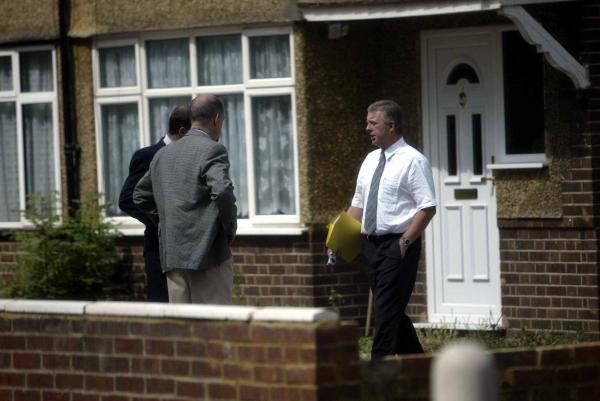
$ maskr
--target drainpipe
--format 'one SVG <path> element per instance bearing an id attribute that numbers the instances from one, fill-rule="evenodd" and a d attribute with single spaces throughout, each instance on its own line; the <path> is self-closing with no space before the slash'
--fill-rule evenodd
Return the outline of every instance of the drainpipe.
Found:
<path id="1" fill-rule="evenodd" d="M 69 35 L 70 15 L 70 0 L 58 0 L 59 32 L 59 38 L 61 69 L 62 107 L 63 115 L 64 137 L 64 145 L 67 185 L 67 198 L 70 215 L 78 208 L 78 201 L 80 197 L 79 176 L 79 169 L 80 149 L 77 141 L 74 85 L 73 54 Z"/>

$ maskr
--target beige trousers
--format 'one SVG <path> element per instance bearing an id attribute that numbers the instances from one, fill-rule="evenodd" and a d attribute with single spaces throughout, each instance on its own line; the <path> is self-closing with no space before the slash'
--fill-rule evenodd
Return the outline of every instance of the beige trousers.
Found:
<path id="1" fill-rule="evenodd" d="M 169 303 L 219 304 L 220 305 L 232 305 L 233 277 L 233 258 L 230 258 L 218 266 L 203 270 L 175 269 L 166 273 L 169 299 Z"/>

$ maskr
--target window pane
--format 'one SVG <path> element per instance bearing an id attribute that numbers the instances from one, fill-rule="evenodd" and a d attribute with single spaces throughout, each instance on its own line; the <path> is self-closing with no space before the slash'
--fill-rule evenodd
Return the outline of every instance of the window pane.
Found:
<path id="1" fill-rule="evenodd" d="M 151 143 L 157 143 L 160 139 L 166 135 L 168 131 L 169 119 L 171 113 L 176 106 L 190 103 L 190 97 L 173 97 L 171 98 L 153 98 L 149 100 L 149 109 L 150 127 Z"/>
<path id="2" fill-rule="evenodd" d="M 53 91 L 54 87 L 53 78 L 52 55 L 51 51 L 34 51 L 32 52 L 23 52 L 19 54 L 20 62 L 20 72 L 21 92 L 42 92 Z"/>
<path id="3" fill-rule="evenodd" d="M 199 85 L 212 85 L 235 84 L 243 82 L 242 67 L 241 44 L 241 35 L 223 35 L 225 36 L 201 37 L 197 38 L 198 70 L 198 77 Z"/>
<path id="4" fill-rule="evenodd" d="M 481 114 L 472 114 L 472 132 L 473 140 L 472 138 L 473 150 L 473 175 L 481 175 L 483 170 L 482 151 L 482 123 Z"/>
<path id="5" fill-rule="evenodd" d="M 110 48 L 101 48 L 99 52 L 100 86 L 104 88 L 133 86 L 137 85 L 136 72 L 135 47 L 133 46 L 126 46 Z"/>
<path id="6" fill-rule="evenodd" d="M 148 74 L 148 87 L 153 88 L 181 87 L 190 85 L 189 51 L 189 40 L 186 38 L 179 39 L 159 40 L 146 42 Z"/>
<path id="7" fill-rule="evenodd" d="M 18 210 L 19 208 L 18 167 L 17 153 L 16 112 L 16 107 L 14 102 L 4 102 L 0 104 L 0 221 L 20 221 Z"/>
<path id="8" fill-rule="evenodd" d="M 459 80 L 463 79 L 472 84 L 479 83 L 479 79 L 476 72 L 470 65 L 463 63 L 454 67 L 450 73 L 447 80 L 447 85 L 453 85 L 457 84 Z"/>
<path id="9" fill-rule="evenodd" d="M 12 62 L 12 58 L 9 56 L 2 56 L 0 59 L 0 91 L 13 91 Z"/>
<path id="10" fill-rule="evenodd" d="M 25 186 L 27 195 L 31 195 L 37 193 L 47 197 L 54 197 L 54 192 L 56 188 L 54 176 L 54 144 L 52 113 L 52 107 L 51 103 L 42 103 L 40 104 L 26 104 L 22 106 L 23 118 L 24 152 L 25 170 Z"/>
<path id="11" fill-rule="evenodd" d="M 126 104 L 104 105 L 101 108 L 102 136 L 103 150 L 103 167 L 105 194 L 106 202 L 111 204 L 107 212 L 110 216 L 123 215 L 118 206 L 118 198 L 121 187 L 128 173 L 128 167 L 130 159 L 134 151 L 138 149 L 139 145 L 139 137 L 138 108 L 136 103 Z"/>
<path id="12" fill-rule="evenodd" d="M 250 55 L 251 79 L 290 77 L 291 72 L 289 38 L 289 35 L 250 37 Z"/>
<path id="13" fill-rule="evenodd" d="M 257 214 L 266 215 L 295 214 L 295 186 L 294 153 L 292 137 L 291 100 L 289 95 L 282 96 L 260 97 L 252 99 L 253 139 Z"/>
<path id="14" fill-rule="evenodd" d="M 543 87 L 543 62 L 542 55 L 537 53 L 536 47 L 527 44 L 517 31 L 503 32 L 504 86 L 505 106 L 506 154 L 521 154 L 544 153 L 545 149 L 544 140 L 544 110 Z"/>
<path id="15" fill-rule="evenodd" d="M 222 132 L 221 141 L 228 151 L 230 162 L 230 176 L 234 185 L 234 192 L 236 197 L 238 210 L 238 218 L 249 218 L 248 198 L 247 167 L 244 115 L 244 103 L 242 94 L 235 94 L 233 95 L 221 95 L 220 98 L 223 102 L 225 111 L 225 119 Z"/>
<path id="16" fill-rule="evenodd" d="M 456 136 L 456 117 L 453 115 L 447 115 L 446 118 L 447 144 L 448 173 L 449 176 L 457 176 L 457 159 Z"/>

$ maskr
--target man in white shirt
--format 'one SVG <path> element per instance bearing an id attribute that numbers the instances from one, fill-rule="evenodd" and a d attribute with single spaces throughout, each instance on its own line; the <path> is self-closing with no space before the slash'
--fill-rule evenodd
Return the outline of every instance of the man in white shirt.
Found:
<path id="1" fill-rule="evenodd" d="M 401 125 L 401 109 L 394 101 L 382 100 L 371 104 L 368 108 L 366 131 L 374 145 L 380 148 L 368 154 L 360 168 L 355 193 L 348 213 L 362 223 L 363 239 L 361 253 L 368 263 L 369 284 L 373 294 L 373 306 L 375 325 L 375 334 L 372 351 L 372 360 L 389 355 L 415 353 L 423 353 L 422 348 L 413 325 L 405 311 L 414 287 L 421 248 L 421 235 L 435 213 L 436 201 L 431 168 L 426 158 L 403 140 Z"/>

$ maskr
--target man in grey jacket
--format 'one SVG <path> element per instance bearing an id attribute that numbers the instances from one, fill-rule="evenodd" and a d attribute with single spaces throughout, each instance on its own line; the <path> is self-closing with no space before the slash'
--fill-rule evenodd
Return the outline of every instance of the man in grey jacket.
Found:
<path id="1" fill-rule="evenodd" d="M 191 129 L 183 138 L 158 152 L 152 161 L 149 170 L 136 186 L 133 197 L 135 204 L 152 219 L 159 221 L 159 245 L 162 269 L 166 274 L 170 303 L 193 303 L 232 304 L 233 263 L 230 247 L 237 229 L 237 210 L 229 173 L 229 161 L 226 148 L 218 143 L 224 119 L 223 103 L 215 95 L 200 95 L 191 102 Z"/>

